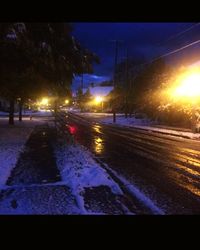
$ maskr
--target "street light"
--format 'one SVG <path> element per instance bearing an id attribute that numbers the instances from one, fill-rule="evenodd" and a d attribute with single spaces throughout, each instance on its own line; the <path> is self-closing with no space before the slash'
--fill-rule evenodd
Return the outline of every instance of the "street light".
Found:
<path id="1" fill-rule="evenodd" d="M 195 98 L 200 97 L 200 73 L 193 73 L 195 74 L 188 75 L 183 79 L 182 80 L 181 84 L 176 87 L 174 91 L 173 95 L 177 97 L 182 97 L 193 100 Z"/>
<path id="2" fill-rule="evenodd" d="M 43 98 L 40 103 L 42 105 L 46 105 L 47 106 L 49 101 L 48 98 Z"/>
<path id="3" fill-rule="evenodd" d="M 100 105 L 101 103 L 101 108 L 103 112 L 103 101 L 104 101 L 103 97 L 99 96 L 96 96 L 95 99 L 95 103 L 96 105 Z"/>
<path id="4" fill-rule="evenodd" d="M 65 101 L 65 104 L 69 104 L 69 100 L 67 98 Z"/>
<path id="5" fill-rule="evenodd" d="M 183 102 L 190 103 L 192 106 L 192 131 L 194 131 L 196 130 L 196 126 L 197 124 L 195 112 L 197 108 L 197 104 L 199 99 L 200 99 L 200 71 L 195 70 L 191 70 L 189 71 L 188 71 L 178 77 L 178 84 L 174 87 L 172 88 L 170 92 L 172 97 L 177 99 L 177 97 L 180 101 L 182 100 Z"/>
<path id="6" fill-rule="evenodd" d="M 100 104 L 103 100 L 104 99 L 100 96 L 96 96 L 95 98 L 95 102 L 96 104 Z"/>

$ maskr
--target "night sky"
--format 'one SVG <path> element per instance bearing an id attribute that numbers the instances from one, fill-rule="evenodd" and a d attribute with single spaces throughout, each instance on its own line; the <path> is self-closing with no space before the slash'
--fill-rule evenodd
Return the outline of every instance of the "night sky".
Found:
<path id="1" fill-rule="evenodd" d="M 140 60 L 147 61 L 190 43 L 199 39 L 200 39 L 200 25 L 198 25 L 184 34 L 177 36 L 179 37 L 173 39 L 172 37 L 196 24 L 194 23 L 74 23 L 74 29 L 73 34 L 81 43 L 81 44 L 97 54 L 100 58 L 102 64 L 94 66 L 94 75 L 84 75 L 84 86 L 86 86 L 92 82 L 97 83 L 112 78 L 114 61 L 114 44 L 110 41 L 117 39 L 122 40 L 122 43 L 119 48 L 119 54 L 118 61 L 123 60 L 126 54 L 126 48 L 128 48 L 129 56 Z M 171 56 L 167 59 L 172 61 L 184 54 L 188 53 L 189 50 L 191 55 L 194 47 L 183 52 L 179 52 L 175 56 Z M 79 87 L 81 81 L 79 77 L 76 77 L 73 83 L 73 89 Z"/>

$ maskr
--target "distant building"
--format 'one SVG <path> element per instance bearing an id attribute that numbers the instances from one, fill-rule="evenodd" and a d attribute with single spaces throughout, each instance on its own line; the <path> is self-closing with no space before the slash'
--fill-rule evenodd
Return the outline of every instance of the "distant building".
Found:
<path id="1" fill-rule="evenodd" d="M 104 97 L 108 96 L 113 89 L 115 87 L 111 86 L 96 86 L 94 87 L 89 87 L 89 91 L 92 96 L 95 97 L 99 96 Z"/>

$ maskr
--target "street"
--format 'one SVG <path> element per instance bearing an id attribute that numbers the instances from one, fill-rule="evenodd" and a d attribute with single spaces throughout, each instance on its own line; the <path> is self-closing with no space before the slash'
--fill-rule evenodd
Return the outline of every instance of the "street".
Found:
<path id="1" fill-rule="evenodd" d="M 103 125 L 89 119 L 83 118 L 69 112 L 68 117 L 68 122 L 76 127 L 75 139 L 88 148 L 94 153 L 96 157 L 120 174 L 126 178 L 132 183 L 136 184 L 146 195 L 156 202 L 157 205 L 164 210 L 166 214 L 200 214 L 200 187 L 199 183 L 200 173 L 199 169 L 200 165 L 200 141 L 196 141 L 162 134 L 154 132 L 143 131 L 133 128 L 123 128 L 111 125 Z"/>

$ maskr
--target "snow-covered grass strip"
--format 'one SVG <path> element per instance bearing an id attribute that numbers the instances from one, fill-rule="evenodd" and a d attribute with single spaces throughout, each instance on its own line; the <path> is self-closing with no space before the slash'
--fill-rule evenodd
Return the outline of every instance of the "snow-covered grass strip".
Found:
<path id="1" fill-rule="evenodd" d="M 106 170 L 107 168 L 108 170 L 109 171 L 120 180 L 129 192 L 139 200 L 155 214 L 162 215 L 166 214 L 165 213 L 162 209 L 157 206 L 154 201 L 153 201 L 138 188 L 135 184 L 131 183 L 126 179 L 122 176 L 120 175 L 115 171 L 109 167 L 108 166 L 107 164 L 102 163 L 102 164 Z"/>
<path id="2" fill-rule="evenodd" d="M 83 198 L 81 194 L 84 190 L 84 188 L 89 187 L 95 187 L 103 185 L 109 186 L 112 192 L 118 195 L 122 195 L 123 193 L 118 184 L 112 180 L 108 174 L 105 169 L 104 169 L 94 160 L 92 155 L 86 148 L 81 145 L 77 144 L 69 145 L 71 144 L 64 144 L 62 143 L 57 145 L 55 148 L 55 153 L 57 161 L 57 165 L 60 171 L 62 179 L 70 188 L 73 194 L 76 198 L 79 207 L 85 215 L 87 212 L 84 207 L 84 202 Z"/>

